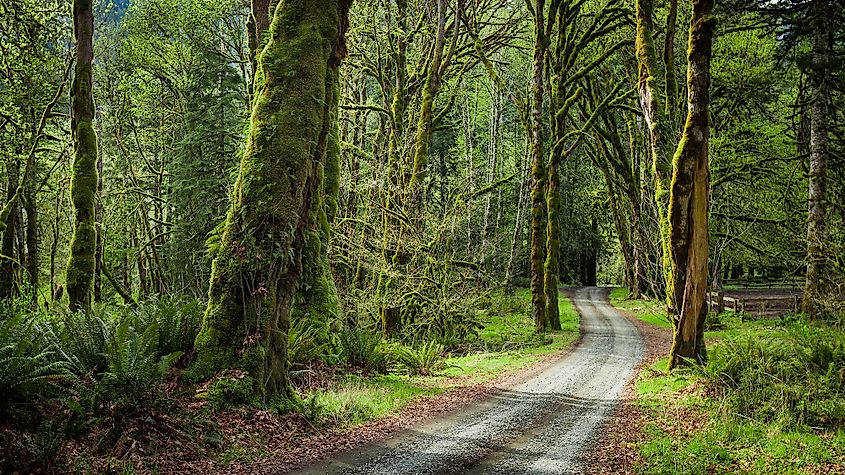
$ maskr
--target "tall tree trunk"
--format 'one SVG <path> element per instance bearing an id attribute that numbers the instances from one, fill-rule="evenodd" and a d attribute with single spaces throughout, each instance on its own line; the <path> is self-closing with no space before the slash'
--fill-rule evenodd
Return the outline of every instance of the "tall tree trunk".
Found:
<path id="1" fill-rule="evenodd" d="M 437 0 L 437 28 L 434 47 L 431 62 L 428 66 L 428 73 L 423 87 L 420 110 L 416 131 L 413 159 L 413 172 L 409 183 L 411 202 L 415 208 L 423 208 L 425 199 L 423 181 L 425 180 L 428 162 L 428 148 L 432 132 L 434 102 L 440 89 L 446 28 L 446 0 Z M 456 29 L 458 20 L 456 19 Z"/>
<path id="2" fill-rule="evenodd" d="M 18 199 L 12 202 L 16 194 L 19 184 L 19 162 L 15 161 L 6 165 L 8 177 L 7 186 L 7 203 L 4 207 L 4 219 L 0 221 L 0 231 L 4 231 L 0 240 L 0 273 L 3 277 L 0 281 L 0 300 L 10 300 L 16 296 L 17 284 L 16 274 L 18 265 L 15 250 L 15 238 L 20 224 L 18 220 L 20 203 Z"/>
<path id="3" fill-rule="evenodd" d="M 546 253 L 544 267 L 544 289 L 546 304 L 546 319 L 551 330 L 560 330 L 561 326 L 559 314 L 558 275 L 559 271 L 560 239 L 560 163 L 552 163 L 548 170 L 547 177 L 546 204 L 547 208 Z"/>
<path id="4" fill-rule="evenodd" d="M 543 122 L 544 74 L 546 43 L 544 31 L 545 25 L 545 0 L 535 0 L 533 7 L 535 28 L 532 75 L 531 127 L 532 137 L 532 181 L 531 200 L 532 204 L 531 221 L 531 278 L 532 312 L 536 332 L 540 333 L 545 331 L 547 326 L 546 309 L 546 300 L 544 290 L 544 274 L 545 250 L 544 235 L 547 216 L 545 204 L 546 190 L 546 177 L 543 135 Z"/>
<path id="5" fill-rule="evenodd" d="M 39 237 L 37 195 L 36 191 L 37 181 L 30 179 L 26 185 L 26 193 L 24 201 L 24 210 L 26 213 L 26 268 L 30 294 L 31 299 L 30 304 L 33 309 L 38 306 L 38 297 L 40 281 L 39 268 Z"/>
<path id="6" fill-rule="evenodd" d="M 250 127 L 221 241 L 213 263 L 208 305 L 200 334 L 197 338 L 197 359 L 193 371 L 195 377 L 207 377 L 222 369 L 237 369 L 247 373 L 256 395 L 288 397 L 291 391 L 287 371 L 287 336 L 295 291 L 299 286 L 304 259 L 309 256 L 308 245 L 312 209 L 323 201 L 324 184 L 318 172 L 332 139 L 327 127 L 333 121 L 325 117 L 336 105 L 332 91 L 337 69 L 346 52 L 344 39 L 351 0 L 302 0 L 282 2 L 275 10 L 268 43 L 259 56 Z"/>
<path id="7" fill-rule="evenodd" d="M 830 34 L 827 22 L 829 5 L 827 0 L 812 0 L 812 17 L 813 25 L 811 82 L 813 88 L 810 139 L 810 161 L 808 191 L 807 248 L 807 261 L 806 280 L 803 299 L 804 309 L 807 313 L 814 316 L 820 314 L 819 299 L 825 295 L 825 265 L 824 244 L 826 237 L 826 178 L 828 163 L 828 105 L 830 98 L 828 79 L 828 72 L 830 57 Z"/>
<path id="8" fill-rule="evenodd" d="M 673 342 L 670 352 L 669 369 L 675 368 L 690 359 L 702 364 L 707 357 L 703 337 L 703 328 L 707 310 L 704 300 L 707 286 L 708 242 L 709 176 L 708 162 L 710 61 L 712 54 L 712 38 L 716 22 L 712 14 L 714 0 L 692 0 L 693 10 L 689 33 L 687 78 L 688 94 L 688 112 L 683 134 L 675 155 L 669 208 L 671 277 L 669 288 L 673 291 L 672 301 L 676 303 L 677 312 L 672 316 L 673 330 Z"/>
<path id="9" fill-rule="evenodd" d="M 72 122 L 71 127 L 74 137 L 74 160 L 71 187 L 71 199 L 75 213 L 75 226 L 70 248 L 70 256 L 66 271 L 66 284 L 70 307 L 79 310 L 89 310 L 95 263 L 96 229 L 94 220 L 96 195 L 98 183 L 97 162 L 97 137 L 93 126 L 94 110 L 92 83 L 93 43 L 94 20 L 92 0 L 73 0 L 73 19 L 76 44 L 77 59 L 71 93 L 72 111 Z"/>
<path id="10" fill-rule="evenodd" d="M 668 283 L 671 264 L 669 260 L 669 231 L 668 212 L 672 165 L 669 159 L 670 147 L 665 103 L 660 96 L 665 89 L 665 83 L 659 68 L 653 37 L 653 0 L 636 0 L 636 38 L 635 47 L 638 63 L 638 85 L 640 102 L 648 132 L 649 144 L 648 148 L 654 175 L 654 192 L 663 254 L 662 265 L 662 279 Z M 667 288 L 666 297 L 667 306 L 673 313 L 675 304 L 672 300 L 673 293 Z"/>
<path id="11" fill-rule="evenodd" d="M 93 282 L 94 302 L 102 302 L 102 276 L 104 253 L 103 207 L 102 200 L 97 200 L 95 207 L 96 240 L 94 281 Z M 102 178 L 103 172 L 103 158 L 100 152 L 97 162 L 98 180 L 97 191 L 100 197 L 103 191 L 103 182 Z"/>

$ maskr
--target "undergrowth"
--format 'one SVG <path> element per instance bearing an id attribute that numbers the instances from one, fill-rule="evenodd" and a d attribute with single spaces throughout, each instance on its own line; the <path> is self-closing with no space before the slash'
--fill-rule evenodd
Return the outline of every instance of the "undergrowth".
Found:
<path id="1" fill-rule="evenodd" d="M 709 359 L 705 366 L 666 372 L 666 358 L 645 369 L 637 383 L 637 402 L 649 415 L 639 447 L 642 465 L 637 468 L 638 473 L 671 474 L 732 473 L 845 473 L 845 331 L 839 326 L 794 315 L 774 320 L 743 320 L 742 315 L 724 314 L 708 321 Z M 653 310 L 639 301 L 629 301 L 627 309 L 645 321 Z"/>

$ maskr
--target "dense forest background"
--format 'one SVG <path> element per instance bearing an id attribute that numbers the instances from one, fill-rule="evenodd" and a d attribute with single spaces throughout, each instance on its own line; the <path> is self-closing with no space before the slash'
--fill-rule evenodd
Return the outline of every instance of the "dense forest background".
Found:
<path id="1" fill-rule="evenodd" d="M 742 279 L 805 289 L 803 307 L 814 318 L 842 318 L 845 267 L 845 10 L 839 0 L 679 2 L 624 1 L 402 0 L 335 2 L 339 17 L 328 16 L 328 67 L 294 62 L 312 44 L 289 22 L 320 16 L 299 3 L 234 0 L 154 0 L 88 1 L 93 27 L 88 96 L 80 47 L 82 0 L 4 0 L 0 5 L 0 310 L 3 336 L 29 342 L 30 348 L 3 346 L 3 353 L 24 352 L 59 366 L 36 370 L 7 391 L 11 400 L 35 389 L 26 385 L 59 367 L 78 374 L 90 390 L 103 374 L 119 374 L 101 348 L 140 339 L 136 366 L 157 366 L 160 379 L 174 364 L 192 384 L 218 377 L 221 395 L 244 403 L 291 394 L 287 373 L 323 357 L 341 339 L 388 338 L 414 348 L 436 342 L 435 352 L 462 348 L 480 327 L 478 310 L 490 304 L 490 294 L 532 288 L 532 317 L 538 333 L 559 329 L 558 285 L 622 285 L 635 297 L 664 299 L 681 327 L 675 262 L 668 262 L 670 181 L 689 136 L 683 130 L 697 111 L 695 47 L 697 18 L 714 33 L 709 64 L 709 121 L 703 154 L 709 167 L 705 233 L 706 287 L 714 289 Z M 277 138 L 290 135 L 314 144 L 298 176 L 296 146 Z M 61 362 L 60 341 L 89 353 Z M 320 87 L 294 81 L 306 69 Z M 87 142 L 79 123 L 93 126 L 94 140 Z M 169 310 L 174 315 L 168 328 L 158 319 Z"/>

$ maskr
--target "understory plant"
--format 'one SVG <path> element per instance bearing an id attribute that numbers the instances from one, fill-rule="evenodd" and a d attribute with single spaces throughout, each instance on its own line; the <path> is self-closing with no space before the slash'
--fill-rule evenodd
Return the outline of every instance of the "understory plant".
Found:
<path id="1" fill-rule="evenodd" d="M 845 422 L 845 333 L 838 329 L 823 325 L 797 322 L 789 325 L 786 329 L 760 334 L 747 334 L 725 340 L 712 350 L 706 372 L 710 386 L 724 399 L 731 412 L 763 422 L 775 422 L 788 427 L 841 427 Z"/>

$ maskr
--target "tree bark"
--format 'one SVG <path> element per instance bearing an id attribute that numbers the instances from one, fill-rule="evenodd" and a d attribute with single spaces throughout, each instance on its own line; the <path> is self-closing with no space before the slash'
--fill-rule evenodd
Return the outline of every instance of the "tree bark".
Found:
<path id="1" fill-rule="evenodd" d="M 75 214 L 75 226 L 70 248 L 70 256 L 66 270 L 66 288 L 71 309 L 87 311 L 90 307 L 95 263 L 96 229 L 94 219 L 97 188 L 99 178 L 97 171 L 97 137 L 93 126 L 94 108 L 92 81 L 94 15 L 91 0 L 73 0 L 73 17 L 77 57 L 71 92 L 72 106 L 72 120 L 71 127 L 74 137 L 74 160 L 71 187 L 71 198 Z"/>
<path id="2" fill-rule="evenodd" d="M 638 85 L 640 102 L 648 132 L 649 142 L 649 151 L 654 177 L 654 196 L 656 204 L 663 255 L 662 262 L 663 279 L 668 283 L 671 264 L 669 260 L 669 226 L 667 212 L 669 204 L 669 193 L 672 171 L 672 165 L 669 159 L 670 148 L 669 144 L 668 121 L 666 114 L 666 105 L 659 96 L 665 89 L 663 78 L 659 69 L 653 36 L 654 25 L 653 20 L 653 0 L 636 0 L 636 38 L 635 47 L 638 63 Z M 675 304 L 672 300 L 672 292 L 667 288 L 666 302 L 670 312 L 674 312 Z"/>
<path id="3" fill-rule="evenodd" d="M 670 255 L 671 267 L 669 287 L 674 294 L 670 297 L 678 310 L 672 315 L 673 331 L 673 343 L 670 351 L 669 366 L 670 370 L 691 360 L 702 364 L 707 357 L 703 337 L 703 327 L 708 308 L 704 302 L 707 284 L 709 184 L 709 171 L 708 167 L 710 62 L 712 55 L 712 38 L 716 23 L 712 13 L 714 0 L 692 0 L 693 10 L 689 33 L 687 78 L 688 94 L 688 112 L 683 134 L 674 158 L 674 167 L 670 192 L 669 221 Z"/>
<path id="4" fill-rule="evenodd" d="M 196 342 L 197 360 L 192 370 L 194 377 L 207 377 L 224 368 L 247 372 L 256 395 L 289 397 L 291 393 L 287 371 L 287 336 L 294 296 L 300 282 L 304 259 L 308 256 L 309 225 L 314 204 L 323 202 L 324 184 L 319 172 L 331 134 L 326 127 L 333 122 L 325 116 L 336 103 L 332 98 L 332 86 L 338 68 L 346 52 L 344 39 L 351 0 L 303 0 L 282 2 L 275 10 L 268 43 L 259 56 L 253 105 L 246 145 L 221 240 L 213 265 L 208 304 L 202 328 Z"/>
<path id="5" fill-rule="evenodd" d="M 545 251 L 544 235 L 547 216 L 545 204 L 546 186 L 546 177 L 543 135 L 543 122 L 544 74 L 546 43 L 544 31 L 545 23 L 544 18 L 545 0 L 534 0 L 534 10 L 535 30 L 532 75 L 531 127 L 532 142 L 531 237 L 531 278 L 532 312 L 536 332 L 541 333 L 545 331 L 547 326 L 546 309 L 546 300 L 544 290 L 544 273 Z"/>
<path id="6" fill-rule="evenodd" d="M 828 106 L 830 99 L 828 76 L 830 57 L 830 32 L 827 24 L 829 2 L 825 0 L 812 0 L 812 18 L 813 24 L 811 81 L 813 89 L 810 140 L 810 161 L 808 187 L 807 252 L 806 280 L 803 298 L 804 310 L 813 317 L 820 313 L 819 302 L 826 292 L 825 285 L 826 276 L 824 246 L 826 238 L 826 178 L 828 163 Z"/>

